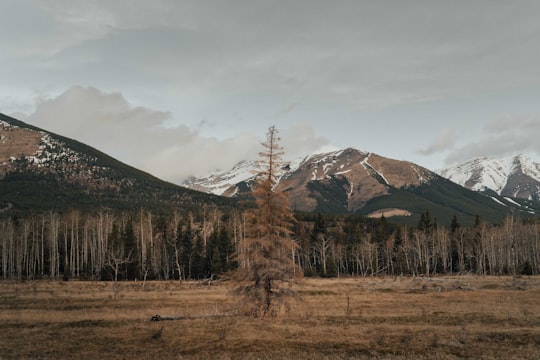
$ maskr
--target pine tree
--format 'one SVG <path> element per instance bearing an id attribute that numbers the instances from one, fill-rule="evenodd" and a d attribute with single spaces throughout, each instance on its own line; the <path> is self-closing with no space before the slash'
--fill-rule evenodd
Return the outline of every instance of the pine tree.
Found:
<path id="1" fill-rule="evenodd" d="M 185 278 L 191 278 L 191 266 L 193 246 L 193 230 L 191 226 L 191 221 L 188 219 L 185 230 L 182 232 L 182 236 L 180 240 L 181 257 L 181 262 L 183 269 Z"/>
<path id="2" fill-rule="evenodd" d="M 263 317 L 269 314 L 276 314 L 279 305 L 286 304 L 284 295 L 292 294 L 290 288 L 285 286 L 301 273 L 296 270 L 294 256 L 297 245 L 291 237 L 292 233 L 291 229 L 295 220 L 285 193 L 276 189 L 277 180 L 282 166 L 281 158 L 284 153 L 279 144 L 278 130 L 272 125 L 267 132 L 266 141 L 262 143 L 264 150 L 259 153 L 260 158 L 259 165 L 260 169 L 257 175 L 257 183 L 253 191 L 256 207 L 247 214 L 246 252 L 239 259 L 239 268 L 237 272 L 240 280 L 249 281 L 249 285 L 241 288 L 244 298 L 247 312 L 256 317 Z"/>
<path id="3" fill-rule="evenodd" d="M 319 234 L 326 234 L 327 231 L 325 221 L 321 213 L 318 213 L 315 220 L 313 229 L 312 233 L 312 237 L 313 241 L 316 241 Z"/>
<path id="4" fill-rule="evenodd" d="M 434 223 L 432 222 L 430 214 L 429 209 L 426 209 L 424 213 L 421 214 L 421 216 L 420 220 L 418 224 L 418 229 L 426 234 L 430 234 L 432 231 L 434 227 Z"/>
<path id="5" fill-rule="evenodd" d="M 219 253 L 219 259 L 221 264 L 221 268 L 223 272 L 229 271 L 231 267 L 229 261 L 229 257 L 233 249 L 233 248 L 226 226 L 222 225 L 219 234 L 218 240 L 217 249 Z"/>
<path id="6" fill-rule="evenodd" d="M 209 272 L 208 276 L 212 277 L 217 274 L 222 272 L 223 270 L 221 266 L 219 250 L 218 245 L 219 238 L 218 233 L 218 228 L 217 223 L 214 227 L 213 231 L 210 236 L 207 243 L 206 252 L 205 256 L 206 266 Z"/>
<path id="7" fill-rule="evenodd" d="M 192 276 L 197 279 L 202 279 L 207 275 L 207 271 L 206 260 L 204 256 L 204 245 L 202 239 L 197 235 L 194 240 L 194 244 L 192 252 Z"/>
<path id="8" fill-rule="evenodd" d="M 131 258 L 125 265 L 125 279 L 133 279 L 140 278 L 140 270 L 139 261 L 137 257 L 132 255 L 136 253 L 136 238 L 133 226 L 133 222 L 131 218 L 129 218 L 121 234 L 122 242 L 125 249 L 125 254 L 131 254 Z"/>
<path id="9" fill-rule="evenodd" d="M 458 229 L 460 228 L 460 224 L 458 223 L 457 216 L 455 215 L 453 215 L 451 222 L 450 229 L 452 234 L 455 234 Z"/>

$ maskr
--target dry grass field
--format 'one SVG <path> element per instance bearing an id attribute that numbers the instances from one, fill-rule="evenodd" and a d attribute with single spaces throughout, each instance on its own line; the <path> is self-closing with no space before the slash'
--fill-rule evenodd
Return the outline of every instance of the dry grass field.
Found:
<path id="1" fill-rule="evenodd" d="M 16 282 L 0 282 L 0 359 L 325 359 L 540 359 L 540 277 L 485 277 L 462 276 L 430 278 L 378 278 L 306 279 L 296 286 L 301 299 L 293 303 L 291 312 L 275 318 L 255 319 L 234 315 L 235 300 L 230 291 L 234 284 L 223 282 L 209 284 L 200 282 L 84 282 L 77 281 L 61 282 L 38 281 Z M 177 318 L 157 322 L 149 321 L 154 314 Z"/>

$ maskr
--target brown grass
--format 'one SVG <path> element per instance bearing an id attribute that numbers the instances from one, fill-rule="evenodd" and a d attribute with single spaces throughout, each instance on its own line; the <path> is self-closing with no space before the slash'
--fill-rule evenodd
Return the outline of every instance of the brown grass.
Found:
<path id="1" fill-rule="evenodd" d="M 383 278 L 309 279 L 296 286 L 301 299 L 292 304 L 292 311 L 277 318 L 259 320 L 236 316 L 230 283 L 167 282 L 123 283 L 30 281 L 26 282 L 0 282 L 0 359 L 24 359 L 29 358 L 52 359 L 212 359 L 420 359 L 540 359 L 540 277 L 480 277 L 466 276 L 432 278 Z M 151 322 L 150 317 L 156 314 L 179 318 L 171 321 Z"/>
<path id="2" fill-rule="evenodd" d="M 42 135 L 38 132 L 27 129 L 10 127 L 11 128 L 5 128 L 0 125 L 0 165 L 8 162 L 11 156 L 21 157 L 26 156 L 35 155 L 38 150 L 38 148 Z"/>

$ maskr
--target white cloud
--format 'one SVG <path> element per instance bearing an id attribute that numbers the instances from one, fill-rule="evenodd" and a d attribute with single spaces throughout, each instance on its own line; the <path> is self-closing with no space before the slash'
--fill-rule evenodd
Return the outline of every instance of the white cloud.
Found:
<path id="1" fill-rule="evenodd" d="M 280 132 L 282 141 L 281 144 L 285 150 L 284 160 L 291 160 L 308 155 L 327 151 L 330 146 L 327 138 L 317 135 L 312 127 L 307 124 L 299 124 L 283 129 L 278 129 Z"/>
<path id="2" fill-rule="evenodd" d="M 202 175 L 218 167 L 231 166 L 251 149 L 256 152 L 257 140 L 254 136 L 240 135 L 236 137 L 220 141 L 215 139 L 202 137 L 185 125 L 179 125 L 171 128 L 165 125 L 172 115 L 167 112 L 150 110 L 142 107 L 132 107 L 120 93 L 104 93 L 95 88 L 74 86 L 55 98 L 44 100 L 37 104 L 35 112 L 28 116 L 25 121 L 49 131 L 73 138 L 99 149 L 118 159 L 169 181 L 178 182 L 190 175 Z"/>
<path id="3" fill-rule="evenodd" d="M 533 154 L 540 155 L 540 142 L 537 140 L 540 133 L 540 115 L 516 115 L 497 119 L 489 122 L 484 126 L 485 134 L 479 134 L 477 141 L 468 144 L 450 153 L 446 159 L 447 163 L 453 163 L 479 156 L 492 156 L 497 157 L 515 155 L 522 153 L 532 156 Z"/>
<path id="4" fill-rule="evenodd" d="M 256 159 L 261 148 L 260 143 L 265 134 L 255 135 L 241 132 L 232 137 L 221 139 L 210 137 L 203 137 L 186 125 L 166 126 L 172 115 L 168 112 L 151 110 L 141 107 L 134 107 L 119 93 L 104 93 L 93 87 L 74 86 L 57 97 L 40 101 L 36 106 L 35 112 L 23 119 L 28 123 L 59 134 L 73 138 L 98 149 L 128 164 L 151 173 L 163 179 L 178 183 L 189 176 L 206 176 L 215 169 L 227 170 L 241 160 Z M 283 144 L 286 148 L 287 158 L 300 156 L 311 152 L 329 143 L 326 139 L 316 135 L 309 125 L 301 125 L 283 129 Z"/>
<path id="5" fill-rule="evenodd" d="M 435 153 L 438 153 L 446 151 L 452 148 L 456 141 L 457 141 L 458 137 L 454 129 L 447 129 L 439 135 L 429 146 L 424 149 L 417 150 L 419 154 L 426 155 L 431 155 Z"/>
<path id="6" fill-rule="evenodd" d="M 0 111 L 8 113 L 33 112 L 34 92 L 44 93 L 58 107 L 69 99 L 58 95 L 75 84 L 91 84 L 101 90 L 98 95 L 106 96 L 119 89 L 130 102 L 126 108 L 108 109 L 114 114 L 122 113 L 143 129 L 139 135 L 153 132 L 157 137 L 166 128 L 178 138 L 185 137 L 188 144 L 203 144 L 210 149 L 238 142 L 245 145 L 248 138 L 261 138 L 270 123 L 277 125 L 287 143 L 285 131 L 309 124 L 302 134 L 313 147 L 292 142 L 285 144 L 293 154 L 297 149 L 329 149 L 315 134 L 308 140 L 308 129 L 315 129 L 340 147 L 355 146 L 416 161 L 437 158 L 437 167 L 446 155 L 455 158 L 495 147 L 501 136 L 484 127 L 473 145 L 464 146 L 463 132 L 471 123 L 480 124 L 504 113 L 529 112 L 538 113 L 538 92 L 540 88 L 539 1 L 522 0 L 518 6 L 511 2 L 484 0 L 465 2 L 424 1 L 299 0 L 281 2 L 232 0 L 228 1 L 118 0 L 112 1 L 56 0 L 0 2 L 0 41 L 2 48 L 0 59 Z M 150 143 L 161 159 L 129 159 L 132 146 L 104 149 L 118 157 L 149 168 L 155 167 L 172 174 L 177 171 L 157 164 L 171 162 L 180 147 L 177 141 L 167 140 L 166 145 Z M 61 129 L 71 130 L 71 137 L 82 138 L 87 128 L 64 122 Z M 455 127 L 458 139 L 447 133 L 436 136 L 441 125 Z M 241 153 L 228 150 L 219 155 L 226 162 Z M 505 139 L 522 149 L 521 134 L 510 132 L 517 139 Z M 59 111 L 42 105 L 38 113 Z M 98 147 L 103 139 L 95 135 L 91 140 Z M 194 146 L 190 154 L 202 151 L 200 146 Z M 168 109 L 170 114 L 148 109 Z M 426 133 L 435 139 L 426 144 Z M 65 103 L 63 111 L 74 111 Z M 85 109 L 92 115 L 97 109 Z M 191 148 L 182 144 L 182 152 Z"/>
<path id="7" fill-rule="evenodd" d="M 382 108 L 398 104 L 422 102 L 449 96 L 460 96 L 538 83 L 540 55 L 537 40 L 540 26 L 537 20 L 539 5 L 532 2 L 521 3 L 523 9 L 516 13 L 514 4 L 483 2 L 452 4 L 437 2 L 429 5 L 421 1 L 386 3 L 354 1 L 341 1 L 339 5 L 323 1 L 303 1 L 284 4 L 272 2 L 185 2 L 149 1 L 68 1 L 36 3 L 11 11 L 11 21 L 24 23 L 20 40 L 5 39 L 11 45 L 4 50 L 11 54 L 29 51 L 38 57 L 23 58 L 25 67 L 9 62 L 3 65 L 21 72 L 29 70 L 45 80 L 72 79 L 70 84 L 90 82 L 104 88 L 142 87 L 150 81 L 157 87 L 161 82 L 176 94 L 214 100 L 224 93 L 249 94 L 292 94 L 306 102 L 334 101 L 349 106 Z M 109 85 L 113 80 L 124 85 Z"/>

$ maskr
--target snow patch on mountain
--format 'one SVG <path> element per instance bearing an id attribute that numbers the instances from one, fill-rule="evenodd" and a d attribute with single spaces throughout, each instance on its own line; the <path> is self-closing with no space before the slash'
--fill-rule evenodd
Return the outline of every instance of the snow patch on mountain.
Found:
<path id="1" fill-rule="evenodd" d="M 500 195 L 515 197 L 521 197 L 531 199 L 540 197 L 540 164 L 534 162 L 529 158 L 523 155 L 516 156 L 497 159 L 493 159 L 486 157 L 479 157 L 436 171 L 440 175 L 458 184 L 475 191 L 480 191 L 491 190 Z"/>
<path id="2" fill-rule="evenodd" d="M 486 157 L 478 157 L 457 165 L 456 165 L 437 171 L 440 175 L 456 183 L 475 191 L 482 191 L 489 188 L 499 194 L 506 185 L 508 177 L 512 170 L 513 158 L 499 159 L 490 159 Z"/>
<path id="3" fill-rule="evenodd" d="M 17 128 L 19 127 L 15 125 L 14 125 L 2 120 L 0 120 L 0 125 L 5 129 L 14 128 L 12 129 Z"/>
<path id="4" fill-rule="evenodd" d="M 391 185 L 391 183 L 385 178 L 384 174 L 375 167 L 369 161 L 371 154 L 372 153 L 368 153 L 366 157 L 360 163 L 365 170 L 369 173 L 373 173 L 377 175 L 381 180 L 383 180 L 386 185 Z"/>
<path id="5" fill-rule="evenodd" d="M 492 196 L 490 196 L 491 199 L 495 201 L 495 202 L 499 204 L 507 207 L 508 205 L 503 203 L 503 202 Z"/>
<path id="6" fill-rule="evenodd" d="M 193 177 L 188 178 L 182 185 L 186 187 L 201 191 L 218 195 L 221 195 L 233 186 L 241 182 L 246 181 L 253 177 L 256 173 L 258 165 L 256 161 L 251 161 L 245 160 L 237 163 L 231 170 L 223 172 L 221 171 L 216 171 L 216 173 L 211 175 L 207 178 L 201 179 Z"/>
<path id="7" fill-rule="evenodd" d="M 510 203 L 512 203 L 512 204 L 517 206 L 521 206 L 522 205 L 518 203 L 511 198 L 509 197 L 504 197 L 504 199 Z"/>
<path id="8" fill-rule="evenodd" d="M 225 171 L 217 171 L 213 174 L 205 178 L 201 178 L 191 177 L 182 183 L 183 186 L 196 190 L 219 195 L 223 195 L 239 183 L 253 180 L 259 169 L 257 161 L 240 161 L 231 170 Z M 346 149 L 320 154 L 309 155 L 283 162 L 282 171 L 278 176 L 278 183 L 304 166 L 308 166 L 312 168 L 311 173 L 311 181 L 320 181 L 334 175 L 343 175 L 351 171 L 346 164 L 340 164 L 336 172 L 336 165 L 341 159 Z M 229 193 L 226 195 L 230 196 L 233 194 Z"/>
<path id="9" fill-rule="evenodd" d="M 348 197 L 353 198 L 357 190 L 352 184 L 356 184 L 360 179 L 373 178 L 385 186 L 402 186 L 407 183 L 418 184 L 429 180 L 429 176 L 426 171 L 410 163 L 385 159 L 377 155 L 351 148 L 320 154 L 311 155 L 285 162 L 281 174 L 278 174 L 278 184 L 286 180 L 296 184 L 301 178 L 310 181 L 324 181 L 338 176 L 343 177 L 349 182 Z M 256 161 L 241 161 L 229 171 L 215 173 L 206 178 L 189 178 L 182 185 L 189 188 L 219 195 L 232 196 L 239 183 L 252 181 L 258 169 Z M 366 174 L 359 177 L 358 168 L 366 170 Z M 412 171 L 407 171 L 404 167 L 410 167 Z M 396 170 L 402 166 L 404 170 Z M 385 170 L 385 166 L 391 167 Z M 306 175 L 298 175 L 302 173 Z"/>

